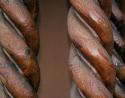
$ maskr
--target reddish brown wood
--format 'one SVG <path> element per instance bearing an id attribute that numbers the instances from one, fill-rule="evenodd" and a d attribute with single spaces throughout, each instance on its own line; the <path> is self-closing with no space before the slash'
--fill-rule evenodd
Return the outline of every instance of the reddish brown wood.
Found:
<path id="1" fill-rule="evenodd" d="M 24 77 L 24 76 L 21 75 L 18 70 L 15 66 L 8 58 L 3 52 L 0 47 L 0 78 L 3 83 L 8 90 L 12 95 L 13 96 L 16 98 L 37 98 L 37 96 L 35 92 Z"/>
<path id="2" fill-rule="evenodd" d="M 98 5 L 96 4 L 95 3 L 93 0 L 70 0 L 70 2 L 72 5 L 77 11 L 86 22 L 94 29 L 100 38 L 103 43 L 103 44 L 107 51 L 111 54 L 112 52 L 114 42 L 113 39 L 113 35 L 112 31 L 111 26 L 108 19 L 104 13 Z"/>
<path id="3" fill-rule="evenodd" d="M 31 15 L 27 9 L 20 0 L 1 0 L 0 2 L 0 6 L 9 17 L 14 23 L 24 36 L 28 45 L 31 47 L 34 52 L 35 53 L 37 54 L 38 53 L 39 45 L 39 35 L 37 30 L 35 26 L 35 24 Z"/>
<path id="4" fill-rule="evenodd" d="M 68 20 L 68 26 L 69 36 L 72 41 L 81 51 L 85 57 L 94 67 L 99 73 L 100 74 L 102 79 L 103 79 L 103 81 L 108 88 L 113 89 L 115 85 L 115 75 L 116 77 L 115 66 L 113 64 L 111 59 L 107 52 L 94 36 L 92 35 L 91 34 L 88 30 L 88 29 L 85 28 L 84 24 L 82 24 L 78 18 L 77 18 L 72 9 L 69 11 Z"/>
<path id="5" fill-rule="evenodd" d="M 108 18 L 109 17 L 110 18 L 112 10 L 112 0 L 98 0 L 100 4 L 101 7 L 104 11 Z"/>
<path id="6" fill-rule="evenodd" d="M 96 78 L 96 76 L 94 74 L 89 68 L 86 63 L 79 58 L 74 48 L 72 46 L 70 50 L 69 65 L 70 65 L 69 67 L 73 77 L 73 79 L 79 88 L 85 95 L 88 98 L 113 98 L 111 94 L 108 90 L 107 87 L 106 89 L 102 82 L 100 82 L 100 80 Z"/>
<path id="7" fill-rule="evenodd" d="M 39 0 L 23 0 L 26 5 L 28 9 L 32 15 L 35 21 L 38 17 L 39 13 Z"/>
<path id="8" fill-rule="evenodd" d="M 40 74 L 39 74 L 40 72 L 38 64 L 33 53 L 30 48 L 26 45 L 25 41 L 18 35 L 17 35 L 15 31 L 8 23 L 4 18 L 2 15 L 1 11 L 0 14 L 0 42 L 1 46 L 5 48 L 7 51 L 12 57 L 20 67 L 23 72 L 23 73 L 27 78 L 28 76 L 29 81 L 30 81 L 35 89 L 37 89 L 39 85 Z"/>

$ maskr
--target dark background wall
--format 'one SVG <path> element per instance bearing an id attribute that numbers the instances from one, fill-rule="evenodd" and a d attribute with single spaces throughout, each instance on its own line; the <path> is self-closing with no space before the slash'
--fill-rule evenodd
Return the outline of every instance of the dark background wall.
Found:
<path id="1" fill-rule="evenodd" d="M 40 58 L 39 63 L 40 61 L 41 75 L 41 87 L 40 85 L 38 96 L 39 94 L 39 98 L 69 98 L 70 92 L 69 78 L 68 69 L 68 50 L 69 46 L 68 42 L 67 31 L 66 21 L 67 15 L 67 5 L 65 0 L 40 0 L 40 35 L 41 41 L 40 54 Z"/>

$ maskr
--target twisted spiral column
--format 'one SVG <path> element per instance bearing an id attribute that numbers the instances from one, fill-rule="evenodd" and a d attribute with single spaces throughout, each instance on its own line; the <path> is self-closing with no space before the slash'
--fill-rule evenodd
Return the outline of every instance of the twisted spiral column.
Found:
<path id="1" fill-rule="evenodd" d="M 119 7 L 117 6 L 118 2 L 110 0 L 70 0 L 71 6 L 72 6 L 69 10 L 67 22 L 68 26 L 68 31 L 69 37 L 72 43 L 70 48 L 69 59 L 69 69 L 73 80 L 71 92 L 71 98 L 103 98 L 125 98 L 125 92 L 124 85 L 125 73 L 124 56 L 125 46 L 124 37 L 123 37 L 121 32 L 121 28 L 118 27 L 115 20 L 116 20 L 122 25 L 121 20 L 125 20 L 124 19 L 124 15 Z M 120 15 L 122 15 L 122 19 L 120 20 Z"/>
<path id="2" fill-rule="evenodd" d="M 38 98 L 37 95 L 37 91 L 39 86 L 40 80 L 40 71 L 39 66 L 37 60 L 37 56 L 39 49 L 39 36 L 36 23 L 35 22 L 38 16 L 38 4 L 39 4 L 38 0 L 0 0 L 0 98 Z"/>

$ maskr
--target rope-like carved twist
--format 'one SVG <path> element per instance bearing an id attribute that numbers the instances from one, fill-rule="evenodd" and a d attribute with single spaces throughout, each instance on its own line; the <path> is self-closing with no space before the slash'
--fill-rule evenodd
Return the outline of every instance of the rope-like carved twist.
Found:
<path id="1" fill-rule="evenodd" d="M 38 13 L 38 0 L 0 0 L 0 98 L 38 98 L 36 93 L 38 89 L 40 81 L 40 71 L 39 66 L 37 60 L 37 56 L 39 49 L 39 36 L 37 28 L 35 21 L 37 19 Z"/>
<path id="2" fill-rule="evenodd" d="M 71 98 L 125 98 L 125 90 L 124 86 L 125 80 L 125 47 L 125 14 L 125 0 L 116 0 L 118 1 L 112 0 L 70 0 L 70 2 L 72 6 L 69 11 L 68 16 L 67 22 L 68 26 L 68 33 L 72 43 L 70 50 L 69 61 L 69 68 L 73 81 L 73 85 L 71 91 Z"/>

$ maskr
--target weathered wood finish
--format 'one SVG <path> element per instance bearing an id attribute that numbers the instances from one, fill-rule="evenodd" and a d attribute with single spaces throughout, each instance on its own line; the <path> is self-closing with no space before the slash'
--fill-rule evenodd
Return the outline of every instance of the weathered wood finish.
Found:
<path id="1" fill-rule="evenodd" d="M 37 98 L 37 96 L 35 92 L 27 81 L 24 77 L 22 74 L 21 76 L 21 74 L 15 66 L 8 58 L 4 53 L 0 47 L 0 78 L 3 83 L 10 93 L 16 98 Z"/>
<path id="2" fill-rule="evenodd" d="M 0 29 L 1 27 L 0 32 L 0 44 L 12 57 L 20 67 L 23 72 L 24 76 L 28 77 L 29 80 L 32 84 L 35 89 L 38 89 L 40 77 L 39 74 L 40 76 L 39 72 L 40 72 L 38 64 L 35 58 L 35 56 L 32 51 L 26 44 L 24 40 L 18 35 L 17 35 L 15 31 L 8 23 L 4 18 L 1 12 L 0 13 Z"/>
<path id="3" fill-rule="evenodd" d="M 113 35 L 111 26 L 109 21 L 105 14 L 99 6 L 92 0 L 70 0 L 70 2 L 72 5 L 77 11 L 86 22 L 94 29 L 100 38 L 103 43 L 103 44 L 107 51 L 111 54 L 112 52 L 114 42 L 113 39 Z"/>
<path id="4" fill-rule="evenodd" d="M 35 54 L 37 54 L 39 49 L 39 35 L 37 30 L 35 26 L 35 24 L 32 17 L 30 13 L 27 9 L 23 4 L 21 1 L 17 0 L 1 0 L 0 2 L 0 6 L 9 17 L 21 32 L 24 36 L 26 40 L 27 44 L 28 44 Z"/>
<path id="5" fill-rule="evenodd" d="M 79 88 L 85 95 L 88 98 L 113 98 L 111 94 L 108 90 L 107 87 L 106 89 L 102 82 L 100 82 L 100 81 L 88 67 L 84 61 L 81 61 L 81 60 L 78 56 L 74 48 L 72 46 L 70 50 L 69 63 L 69 68 L 72 74 L 73 78 L 73 79 Z"/>
<path id="6" fill-rule="evenodd" d="M 81 51 L 85 57 L 94 67 L 99 73 L 100 74 L 102 79 L 105 84 L 109 89 L 113 89 L 115 85 L 115 76 L 116 78 L 115 66 L 114 66 L 110 57 L 107 52 L 103 47 L 96 39 L 88 30 L 89 29 L 84 28 L 84 24 L 82 24 L 78 18 L 76 16 L 73 11 L 73 9 L 70 9 L 68 17 L 68 28 L 69 36 L 72 41 Z"/>

